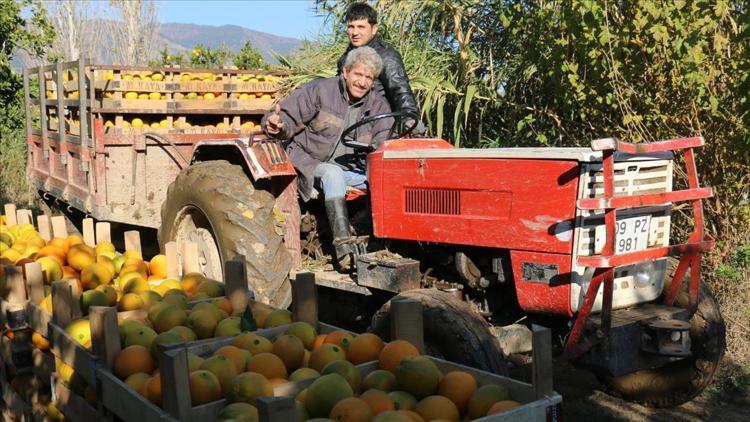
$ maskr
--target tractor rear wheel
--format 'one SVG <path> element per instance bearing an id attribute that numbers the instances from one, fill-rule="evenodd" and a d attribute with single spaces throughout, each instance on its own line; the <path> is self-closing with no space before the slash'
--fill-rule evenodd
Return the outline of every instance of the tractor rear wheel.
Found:
<path id="1" fill-rule="evenodd" d="M 722 357 L 726 346 L 725 331 L 725 324 L 720 312 L 719 305 L 708 286 L 701 282 L 699 288 L 697 310 L 690 320 L 690 331 L 692 350 L 692 356 L 656 369 L 644 370 L 617 377 L 599 375 L 600 380 L 606 385 L 610 394 L 651 407 L 672 407 L 689 401 L 702 392 L 710 383 Z M 687 289 L 689 274 L 675 300 L 675 306 L 687 308 L 689 304 L 689 294 Z M 670 258 L 667 265 L 667 275 L 664 290 L 670 285 L 678 263 L 676 259 Z"/>
<path id="2" fill-rule="evenodd" d="M 244 255 L 249 288 L 255 293 L 257 300 L 285 309 L 291 301 L 291 290 L 288 276 L 292 264 L 291 256 L 283 244 L 284 224 L 274 218 L 274 197 L 269 192 L 255 188 L 240 166 L 233 165 L 226 161 L 209 161 L 195 164 L 183 170 L 171 184 L 161 211 L 162 225 L 159 231 L 159 241 L 161 246 L 170 241 L 192 241 L 198 244 L 200 265 L 209 278 L 223 279 L 223 263 L 237 255 Z"/>
<path id="3" fill-rule="evenodd" d="M 489 324 L 466 303 L 457 299 L 451 294 L 434 289 L 420 289 L 403 292 L 390 300 L 397 300 L 403 298 L 418 300 L 423 305 L 423 314 L 425 353 L 433 356 L 498 374 L 507 375 L 507 365 L 503 354 L 495 337 L 492 333 Z M 373 317 L 369 330 L 385 340 L 390 340 L 390 302 L 386 302 Z"/>

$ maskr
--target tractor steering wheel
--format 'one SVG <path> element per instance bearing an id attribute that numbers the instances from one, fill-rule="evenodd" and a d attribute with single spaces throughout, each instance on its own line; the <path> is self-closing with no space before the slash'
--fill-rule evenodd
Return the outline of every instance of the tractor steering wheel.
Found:
<path id="1" fill-rule="evenodd" d="M 341 133 L 340 140 L 343 144 L 356 150 L 365 150 L 370 151 L 375 149 L 375 145 L 359 142 L 352 140 L 346 140 L 349 133 L 366 124 L 386 118 L 394 118 L 394 123 L 389 132 L 387 139 L 400 138 L 414 129 L 418 124 L 418 116 L 413 113 L 406 111 L 399 111 L 379 114 L 367 117 L 353 124 L 347 128 Z M 411 118 L 413 123 L 408 127 L 398 125 L 399 121 Z"/>

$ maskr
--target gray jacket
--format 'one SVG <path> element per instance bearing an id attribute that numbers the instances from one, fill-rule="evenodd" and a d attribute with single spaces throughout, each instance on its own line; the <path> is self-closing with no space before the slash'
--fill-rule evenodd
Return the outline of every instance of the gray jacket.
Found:
<path id="1" fill-rule="evenodd" d="M 344 129 L 343 124 L 349 105 L 346 95 L 345 81 L 342 76 L 314 80 L 298 88 L 280 102 L 281 113 L 280 119 L 284 126 L 280 133 L 272 136 L 278 139 L 291 140 L 287 147 L 287 153 L 299 176 L 298 188 L 301 198 L 305 201 L 310 199 L 314 183 L 313 173 L 317 165 L 329 160 Z M 387 118 L 359 127 L 356 132 L 358 142 L 378 145 L 385 141 L 394 119 Z M 386 99 L 380 94 L 372 90 L 362 99 L 363 103 L 358 109 L 359 115 L 355 121 L 361 120 L 363 116 L 371 116 L 391 112 L 390 107 Z M 261 124 L 265 130 L 267 118 L 273 113 L 272 109 L 263 118 Z"/>

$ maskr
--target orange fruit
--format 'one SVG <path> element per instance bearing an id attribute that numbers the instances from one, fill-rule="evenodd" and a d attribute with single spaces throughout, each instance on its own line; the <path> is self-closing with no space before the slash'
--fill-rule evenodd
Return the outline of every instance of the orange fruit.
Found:
<path id="1" fill-rule="evenodd" d="M 273 349 L 273 345 L 270 340 L 265 337 L 257 335 L 256 333 L 248 332 L 244 332 L 235 338 L 233 345 L 248 351 L 254 355 L 261 353 L 271 353 Z"/>
<path id="2" fill-rule="evenodd" d="M 337 345 L 346 351 L 348 349 L 349 345 L 353 339 L 353 336 L 349 333 L 344 331 L 338 330 L 339 331 L 334 331 L 328 334 L 327 335 L 324 341 L 324 344 L 335 344 Z"/>
<path id="3" fill-rule="evenodd" d="M 66 240 L 69 247 L 69 248 L 76 245 L 83 244 L 83 238 L 77 235 L 69 235 Z"/>
<path id="4" fill-rule="evenodd" d="M 290 382 L 299 381 L 305 379 L 320 377 L 320 373 L 310 368 L 299 368 L 289 375 L 288 379 Z"/>
<path id="5" fill-rule="evenodd" d="M 383 348 L 379 356 L 379 368 L 393 372 L 400 361 L 405 357 L 419 355 L 418 349 L 413 345 L 407 341 L 403 340 L 397 340 L 387 343 Z"/>
<path id="6" fill-rule="evenodd" d="M 167 256 L 160 254 L 153 257 L 148 264 L 149 274 L 158 278 L 156 279 L 161 279 L 166 278 L 167 274 Z"/>
<path id="7" fill-rule="evenodd" d="M 414 422 L 413 416 L 409 414 L 404 411 L 394 410 L 386 411 L 379 414 L 372 419 L 371 422 Z M 417 414 L 418 422 L 425 422 Z M 435 420 L 435 422 L 444 422 L 439 420 Z"/>
<path id="8" fill-rule="evenodd" d="M 415 408 L 418 401 L 414 396 L 407 392 L 398 390 L 387 393 L 394 403 L 394 408 L 397 410 L 412 410 Z"/>
<path id="9" fill-rule="evenodd" d="M 233 309 L 230 300 L 225 297 L 220 297 L 222 298 L 218 298 L 212 302 L 215 305 L 220 309 L 227 313 L 227 314 L 232 315 L 233 311 Z"/>
<path id="10" fill-rule="evenodd" d="M 206 280 L 199 285 L 196 294 L 200 293 L 204 293 L 210 297 L 217 297 L 224 296 L 225 292 L 224 288 L 224 284 L 218 281 L 212 280 Z"/>
<path id="11" fill-rule="evenodd" d="M 377 335 L 370 333 L 364 333 L 355 337 L 349 344 L 347 350 L 347 359 L 356 365 L 366 362 L 377 360 L 385 344 Z"/>
<path id="12" fill-rule="evenodd" d="M 334 344 L 329 344 L 322 345 L 311 353 L 308 364 L 309 367 L 319 372 L 329 363 L 338 360 L 345 360 L 346 354 L 342 348 Z"/>
<path id="13" fill-rule="evenodd" d="M 62 279 L 74 279 L 79 280 L 80 278 L 80 272 L 69 266 L 63 266 L 62 269 Z"/>
<path id="14" fill-rule="evenodd" d="M 292 313 L 285 309 L 278 309 L 273 311 L 265 318 L 263 326 L 265 328 L 271 328 L 288 324 L 292 324 Z"/>
<path id="15" fill-rule="evenodd" d="M 257 305 L 251 308 L 253 316 L 259 328 L 266 328 L 265 323 L 266 318 L 272 313 L 274 309 L 266 306 L 264 307 Z"/>
<path id="16" fill-rule="evenodd" d="M 370 389 L 361 394 L 360 398 L 368 404 L 373 412 L 373 415 L 377 415 L 383 412 L 395 410 L 393 401 L 387 393 L 383 391 L 374 389 Z"/>
<path id="17" fill-rule="evenodd" d="M 329 416 L 335 404 L 342 400 L 353 396 L 353 392 L 349 384 L 344 378 L 337 374 L 328 374 L 316 379 L 307 389 L 304 399 L 304 405 L 308 412 L 310 417 L 316 418 L 317 417 L 324 418 Z"/>
<path id="18" fill-rule="evenodd" d="M 469 399 L 467 406 L 467 415 L 472 419 L 481 417 L 486 415 L 489 410 L 495 403 L 505 400 L 510 400 L 510 395 L 507 389 L 503 386 L 496 384 L 487 384 L 476 389 Z"/>
<path id="19" fill-rule="evenodd" d="M 223 319 L 219 322 L 215 328 L 214 333 L 214 337 L 222 337 L 239 335 L 242 331 L 241 330 L 241 322 L 240 317 L 234 316 L 236 317 L 228 317 Z"/>
<path id="20" fill-rule="evenodd" d="M 126 379 L 131 375 L 139 372 L 150 373 L 154 370 L 154 362 L 148 349 L 139 345 L 133 345 L 124 348 L 118 355 L 114 364 L 114 373 L 121 379 Z"/>
<path id="21" fill-rule="evenodd" d="M 135 391 L 140 392 L 142 388 L 151 377 L 148 373 L 139 372 L 131 375 L 125 379 L 125 383 L 129 386 Z"/>
<path id="22" fill-rule="evenodd" d="M 241 349 L 235 346 L 229 345 L 220 348 L 214 352 L 214 356 L 223 356 L 228 359 L 232 362 L 238 374 L 244 372 L 247 366 L 247 360 L 246 355 L 247 351 Z"/>
<path id="23" fill-rule="evenodd" d="M 378 369 L 373 371 L 366 375 L 362 382 L 362 389 L 364 390 L 375 389 L 387 392 L 394 391 L 397 387 L 397 383 L 395 375 L 390 371 Z"/>
<path id="24" fill-rule="evenodd" d="M 340 401 L 334 405 L 330 413 L 329 418 L 336 421 L 349 422 L 368 422 L 372 419 L 373 415 L 372 411 L 367 403 L 362 399 L 354 397 L 349 397 Z"/>
<path id="25" fill-rule="evenodd" d="M 47 243 L 47 245 L 50 245 L 55 246 L 63 250 L 63 251 L 66 256 L 69 249 L 69 246 L 66 238 L 52 238 Z"/>
<path id="26" fill-rule="evenodd" d="M 287 378 L 287 370 L 282 360 L 277 356 L 271 353 L 258 353 L 260 354 L 253 355 L 248 362 L 246 370 L 250 372 L 256 372 L 263 375 L 268 379 L 275 378 Z"/>
<path id="27" fill-rule="evenodd" d="M 258 411 L 256 407 L 247 403 L 241 402 L 236 402 L 228 405 L 221 410 L 217 417 L 217 420 L 222 421 L 253 421 L 258 420 Z"/>
<path id="28" fill-rule="evenodd" d="M 190 294 L 195 294 L 198 290 L 198 286 L 207 279 L 202 273 L 193 272 L 184 275 L 182 280 L 181 285 L 182 290 Z"/>
<path id="29" fill-rule="evenodd" d="M 136 293 L 128 293 L 123 295 L 118 304 L 118 311 L 130 311 L 139 309 L 143 307 L 144 305 L 143 299 Z"/>
<path id="30" fill-rule="evenodd" d="M 66 250 L 58 246 L 51 244 L 49 244 L 39 249 L 36 256 L 37 259 L 43 257 L 47 256 L 51 256 L 57 258 L 57 261 L 62 264 L 66 258 Z"/>
<path id="31" fill-rule="evenodd" d="M 58 260 L 51 256 L 43 256 L 45 257 L 38 258 L 36 262 L 37 262 L 41 265 L 44 281 L 46 284 L 50 284 L 54 281 L 62 279 L 63 275 L 63 268 L 60 264 Z"/>
<path id="32" fill-rule="evenodd" d="M 113 306 L 117 305 L 118 298 L 116 289 L 110 285 L 99 285 L 94 289 L 104 293 L 107 300 L 107 306 Z"/>
<path id="33" fill-rule="evenodd" d="M 412 394 L 418 399 L 432 395 L 437 391 L 442 375 L 440 371 L 432 360 L 424 356 L 407 356 L 401 360 L 394 371 L 399 389 Z"/>
<path id="34" fill-rule="evenodd" d="M 97 263 L 92 263 L 83 269 L 80 274 L 80 279 L 85 289 L 94 289 L 100 285 L 105 285 L 110 283 L 112 279 L 112 274 L 110 271 L 105 265 Z"/>
<path id="35" fill-rule="evenodd" d="M 189 378 L 192 405 L 195 406 L 215 401 L 220 399 L 222 395 L 220 383 L 217 377 L 209 371 L 205 370 L 198 370 L 190 373 Z"/>
<path id="36" fill-rule="evenodd" d="M 188 319 L 187 313 L 176 305 L 168 305 L 161 308 L 156 314 L 153 320 L 153 326 L 156 332 L 161 333 L 169 330 L 175 327 L 184 325 Z"/>
<path id="37" fill-rule="evenodd" d="M 199 339 L 204 339 L 212 337 L 219 320 L 215 315 L 206 310 L 193 310 L 189 315 L 187 321 L 186 326 L 195 332 Z"/>
<path id="38" fill-rule="evenodd" d="M 187 327 L 183 326 L 176 326 L 167 331 L 177 333 L 181 337 L 184 342 L 188 342 L 197 340 L 197 336 L 192 330 Z"/>
<path id="39" fill-rule="evenodd" d="M 34 331 L 32 335 L 32 342 L 35 347 L 43 351 L 49 350 L 50 346 L 48 339 L 47 339 L 38 332 Z"/>
<path id="40" fill-rule="evenodd" d="M 156 374 L 147 381 L 143 387 L 145 391 L 145 395 L 147 399 L 158 406 L 161 406 L 162 402 L 162 391 L 161 378 L 160 374 Z"/>
<path id="41" fill-rule="evenodd" d="M 325 334 L 321 334 L 317 335 L 310 349 L 310 350 L 314 350 L 321 346 L 325 341 L 325 339 L 327 335 Z"/>
<path id="42" fill-rule="evenodd" d="M 297 337 L 293 335 L 285 334 L 278 337 L 273 344 L 272 352 L 283 361 L 288 371 L 293 371 L 301 366 L 305 355 L 305 348 L 303 342 Z"/>
<path id="43" fill-rule="evenodd" d="M 361 376 L 358 368 L 350 362 L 345 360 L 337 360 L 326 364 L 320 375 L 326 375 L 332 373 L 337 373 L 346 379 L 352 388 L 353 391 L 358 391 L 361 380 Z"/>
<path id="44" fill-rule="evenodd" d="M 79 271 L 81 271 L 88 266 L 95 263 L 96 257 L 95 250 L 89 246 L 82 243 L 78 243 L 70 246 L 66 255 L 67 259 L 68 265 Z"/>
<path id="45" fill-rule="evenodd" d="M 432 395 L 423 399 L 416 405 L 415 410 L 424 420 L 429 421 L 437 419 L 442 419 L 454 422 L 459 421 L 460 416 L 458 410 L 451 400 L 445 397 L 437 395 Z"/>
<path id="46" fill-rule="evenodd" d="M 317 335 L 316 329 L 311 325 L 305 322 L 301 321 L 297 321 L 290 324 L 285 333 L 296 336 L 302 341 L 305 348 L 309 350 L 313 348 L 312 347 Z"/>
<path id="47" fill-rule="evenodd" d="M 242 402 L 255 405 L 258 397 L 273 397 L 273 387 L 269 380 L 261 374 L 254 372 L 245 372 L 235 377 L 232 381 L 227 396 L 230 402 Z"/>
<path id="48" fill-rule="evenodd" d="M 223 395 L 230 391 L 230 387 L 233 379 L 237 376 L 238 373 L 232 361 L 224 356 L 216 355 L 204 360 L 199 369 L 209 371 L 215 375 L 219 381 Z"/>
<path id="49" fill-rule="evenodd" d="M 466 407 L 471 396 L 477 388 L 477 383 L 474 377 L 470 373 L 463 371 L 451 371 L 444 376 L 439 385 L 438 394 L 451 400 L 456 406 L 460 413 L 464 413 Z"/>
<path id="50" fill-rule="evenodd" d="M 512 409 L 521 406 L 521 403 L 515 401 L 509 400 L 502 400 L 492 405 L 488 411 L 487 415 L 490 415 L 504 412 L 504 411 Z"/>

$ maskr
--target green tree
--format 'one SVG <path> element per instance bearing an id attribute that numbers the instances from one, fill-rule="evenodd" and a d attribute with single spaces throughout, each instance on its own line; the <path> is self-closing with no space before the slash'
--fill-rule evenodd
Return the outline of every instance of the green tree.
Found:
<path id="1" fill-rule="evenodd" d="M 213 49 L 206 47 L 201 43 L 198 43 L 190 53 L 189 61 L 191 66 L 196 67 L 208 68 L 223 67 L 232 57 L 232 52 L 225 46 L 223 44 Z"/>
<path id="2" fill-rule="evenodd" d="M 233 61 L 234 65 L 240 69 L 264 69 L 269 68 L 262 55 L 253 45 L 251 41 L 248 39 L 238 53 L 234 56 Z"/>
<path id="3" fill-rule="evenodd" d="M 149 61 L 149 66 L 159 67 L 164 66 L 183 66 L 185 62 L 185 58 L 183 54 L 177 53 L 169 52 L 166 46 L 159 51 L 159 58 L 155 60 Z"/>
<path id="4" fill-rule="evenodd" d="M 46 10 L 39 0 L 1 0 L 0 5 L 0 167 L 0 197 L 13 201 L 23 201 L 29 199 L 25 178 L 25 169 L 24 165 L 26 156 L 24 128 L 25 115 L 23 105 L 22 77 L 11 68 L 11 58 L 22 50 L 35 57 L 42 57 L 54 38 L 54 31 L 46 16 Z"/>

